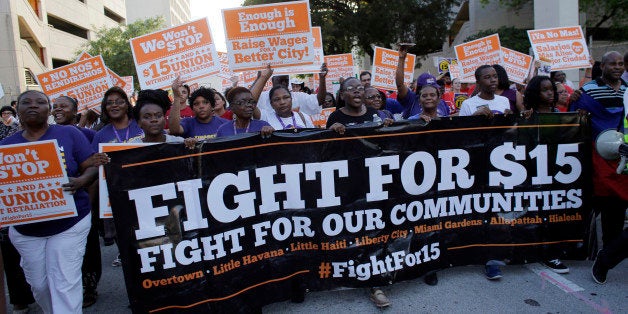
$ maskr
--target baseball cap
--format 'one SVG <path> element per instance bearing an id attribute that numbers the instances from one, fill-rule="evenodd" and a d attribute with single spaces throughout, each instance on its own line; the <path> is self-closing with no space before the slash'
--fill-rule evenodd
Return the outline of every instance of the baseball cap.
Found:
<path id="1" fill-rule="evenodd" d="M 421 86 L 430 85 L 434 86 L 438 88 L 439 87 L 434 76 L 426 72 L 420 75 L 417 80 L 417 87 Z"/>

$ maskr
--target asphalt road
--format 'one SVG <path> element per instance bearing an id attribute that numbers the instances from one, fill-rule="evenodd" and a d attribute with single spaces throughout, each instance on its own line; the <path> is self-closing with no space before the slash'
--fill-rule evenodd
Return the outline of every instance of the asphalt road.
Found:
<path id="1" fill-rule="evenodd" d="M 628 262 L 625 261 L 609 272 L 608 282 L 604 285 L 598 285 L 591 279 L 590 270 L 592 261 L 565 261 L 571 270 L 569 274 L 561 275 L 555 274 L 537 263 L 503 267 L 504 277 L 498 281 L 490 281 L 484 278 L 483 266 L 469 266 L 452 268 L 438 272 L 439 282 L 437 286 L 428 286 L 420 279 L 402 282 L 383 288 L 393 305 L 383 310 L 377 309 L 369 299 L 368 289 L 352 289 L 307 293 L 304 303 L 298 304 L 284 302 L 267 305 L 263 310 L 267 313 L 473 313 L 628 313 Z M 115 246 L 103 247 L 103 276 L 99 285 L 99 298 L 96 304 L 89 308 L 85 309 L 84 313 L 130 313 L 123 276 L 122 268 L 109 265 L 117 253 Z M 42 313 L 38 306 L 33 304 L 30 313 Z M 7 313 L 11 313 L 10 305 Z"/>

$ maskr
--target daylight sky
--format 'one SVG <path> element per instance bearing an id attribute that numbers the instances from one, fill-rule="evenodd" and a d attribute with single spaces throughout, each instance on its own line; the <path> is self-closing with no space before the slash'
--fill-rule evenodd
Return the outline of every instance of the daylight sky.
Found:
<path id="1" fill-rule="evenodd" d="M 191 7 L 192 19 L 195 20 L 203 17 L 207 17 L 209 22 L 213 38 L 216 43 L 217 50 L 226 52 L 226 46 L 224 30 L 224 26 L 222 18 L 221 9 L 237 7 L 240 6 L 243 0 L 191 0 Z"/>

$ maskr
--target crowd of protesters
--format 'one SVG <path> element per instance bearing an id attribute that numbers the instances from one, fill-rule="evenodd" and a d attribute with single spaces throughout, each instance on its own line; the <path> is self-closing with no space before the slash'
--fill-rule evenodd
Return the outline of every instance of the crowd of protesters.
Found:
<path id="1" fill-rule="evenodd" d="M 97 287 L 102 271 L 101 264 L 99 234 L 104 238 L 105 246 L 116 243 L 115 229 L 109 220 L 98 219 L 98 199 L 96 183 L 96 167 L 108 162 L 107 154 L 97 153 L 99 143 L 137 143 L 180 142 L 191 148 L 199 141 L 210 141 L 214 138 L 257 132 L 266 138 L 276 131 L 314 128 L 312 116 L 320 113 L 323 108 L 337 108 L 327 119 L 326 128 L 343 135 L 349 127 L 365 124 L 389 126 L 397 120 L 418 120 L 423 124 L 442 117 L 479 115 L 488 117 L 513 114 L 528 118 L 539 113 L 576 111 L 591 120 L 593 139 L 608 127 L 623 131 L 627 104 L 628 53 L 608 52 L 601 57 L 599 75 L 588 69 L 578 87 L 560 71 L 553 72 L 550 77 L 532 75 L 522 89 L 508 80 L 507 72 L 500 65 L 481 65 L 475 72 L 475 84 L 462 83 L 457 77 L 451 80 L 448 73 L 438 78 L 424 72 L 409 87 L 404 81 L 403 67 L 408 48 L 401 45 L 395 79 L 398 92 L 381 91 L 370 85 L 371 73 L 364 71 L 358 76 L 343 79 L 336 95 L 326 90 L 327 67 L 323 65 L 319 74 L 320 85 L 314 94 L 301 82 L 290 82 L 288 76 L 274 75 L 270 65 L 266 66 L 250 88 L 236 86 L 222 93 L 212 88 L 201 87 L 193 91 L 178 78 L 172 84 L 173 100 L 162 90 L 141 90 L 133 107 L 127 94 L 116 86 L 105 92 L 101 104 L 102 115 L 97 119 L 95 113 L 87 112 L 81 117 L 77 114 L 80 105 L 76 99 L 64 96 L 51 101 L 47 95 L 38 91 L 27 91 L 18 96 L 15 106 L 1 107 L 0 144 L 5 145 L 56 139 L 65 152 L 64 159 L 70 181 L 63 188 L 72 193 L 79 213 L 76 217 L 3 228 L 1 246 L 9 292 L 9 298 L 15 312 L 28 310 L 28 305 L 35 300 L 45 312 L 74 313 L 97 302 Z M 603 159 L 593 150 L 594 209 L 601 213 L 603 245 L 592 268 L 592 276 L 597 283 L 605 283 L 608 270 L 620 262 L 627 253 L 627 233 L 623 228 L 625 211 L 628 206 L 628 176 L 615 174 L 614 164 Z M 543 264 L 558 273 L 567 273 L 570 269 L 561 262 L 559 252 L 546 255 Z M 501 260 L 488 260 L 485 267 L 486 278 L 493 280 L 502 277 Z M 371 288 L 371 298 L 377 307 L 387 307 L 391 303 L 380 288 Z M 436 285 L 438 281 L 435 271 L 424 276 L 427 284 Z M 453 96 L 462 93 L 469 97 L 458 106 Z M 268 91 L 262 91 L 271 77 L 273 87 Z M 118 258 L 110 265 L 120 266 Z"/>

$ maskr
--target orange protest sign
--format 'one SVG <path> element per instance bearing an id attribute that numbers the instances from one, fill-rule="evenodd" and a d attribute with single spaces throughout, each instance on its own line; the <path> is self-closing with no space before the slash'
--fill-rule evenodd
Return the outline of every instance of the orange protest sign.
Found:
<path id="1" fill-rule="evenodd" d="M 56 140 L 0 146 L 0 204 L 0 220 L 3 227 L 65 218 L 77 215 L 74 199 L 71 194 L 63 192 L 62 184 L 69 182 L 66 173 Z"/>
<path id="2" fill-rule="evenodd" d="M 311 29 L 314 48 L 314 59 L 313 63 L 309 65 L 280 68 L 273 72 L 276 74 L 300 74 L 315 73 L 319 73 L 324 59 L 324 53 L 323 49 L 321 27 L 313 26 Z"/>
<path id="3" fill-rule="evenodd" d="M 220 67 L 220 71 L 218 74 L 218 76 L 224 79 L 228 79 L 235 75 L 230 69 L 229 66 L 228 54 L 225 52 L 217 52 L 217 53 L 219 60 Z"/>
<path id="4" fill-rule="evenodd" d="M 218 73 L 220 66 L 207 19 L 202 19 L 131 39 L 130 42 L 139 82 L 142 89 L 167 88 L 179 74 L 184 81 L 190 81 Z"/>
<path id="5" fill-rule="evenodd" d="M 498 34 L 494 34 L 492 35 L 475 40 L 455 46 L 455 51 L 458 62 L 457 63 L 460 69 L 460 78 L 462 82 L 475 82 L 474 73 L 479 66 L 487 64 L 499 64 L 501 61 L 501 48 Z"/>
<path id="6" fill-rule="evenodd" d="M 502 47 L 502 60 L 501 65 L 503 65 L 508 75 L 509 80 L 518 83 L 523 84 L 525 80 L 528 76 L 533 59 L 532 56 L 527 55 L 504 47 Z"/>
<path id="7" fill-rule="evenodd" d="M 81 109 L 95 109 L 99 112 L 99 107 L 101 103 L 102 96 L 111 85 L 107 70 L 100 55 L 95 57 L 89 57 L 71 64 L 37 75 L 38 80 L 44 93 L 50 97 L 52 101 L 60 96 L 68 96 L 77 99 L 81 105 Z"/>
<path id="8" fill-rule="evenodd" d="M 332 112 L 333 112 L 337 109 L 332 107 L 333 108 L 328 108 L 322 109 L 321 113 L 313 115 L 310 116 L 314 126 L 320 127 L 321 128 L 325 128 L 326 126 L 327 121 Z"/>
<path id="9" fill-rule="evenodd" d="M 125 87 L 123 88 L 129 98 L 133 94 L 134 88 L 134 84 L 133 86 L 134 81 L 133 76 L 124 76 L 120 78 L 125 81 Z"/>
<path id="10" fill-rule="evenodd" d="M 334 82 L 338 83 L 340 78 L 354 77 L 356 74 L 355 72 L 353 55 L 350 53 L 344 53 L 346 54 L 329 55 L 324 57 L 324 61 L 327 65 L 328 71 L 326 78 L 326 87 L 328 91 L 332 91 Z"/>
<path id="11" fill-rule="evenodd" d="M 108 194 L 108 192 L 104 170 L 104 166 L 99 166 L 99 178 L 98 176 L 99 183 L 99 201 L 100 206 L 99 218 L 112 218 L 113 216 Z M 130 149 L 145 146 L 152 145 L 156 143 L 99 143 L 99 152 L 104 153 L 117 151 Z"/>
<path id="12" fill-rule="evenodd" d="M 311 36 L 311 24 L 308 1 L 295 1 L 279 3 L 241 7 L 222 10 L 229 58 L 230 70 L 235 71 L 245 71 L 257 69 L 269 63 L 275 68 L 306 65 L 312 64 L 314 60 L 314 48 Z"/>
<path id="13" fill-rule="evenodd" d="M 536 59 L 546 58 L 545 59 L 551 60 L 551 71 L 579 68 L 586 68 L 591 67 L 589 60 L 589 53 L 583 32 L 580 26 L 574 26 L 572 27 L 564 27 L 534 30 L 528 30 L 528 36 Z"/>
<path id="14" fill-rule="evenodd" d="M 379 89 L 390 90 L 396 91 L 397 89 L 395 81 L 395 76 L 399 55 L 398 51 L 393 50 L 380 47 L 374 47 L 371 85 Z M 415 61 L 416 61 L 416 56 L 408 53 L 404 63 L 404 82 L 407 84 L 411 83 L 413 77 Z"/>

